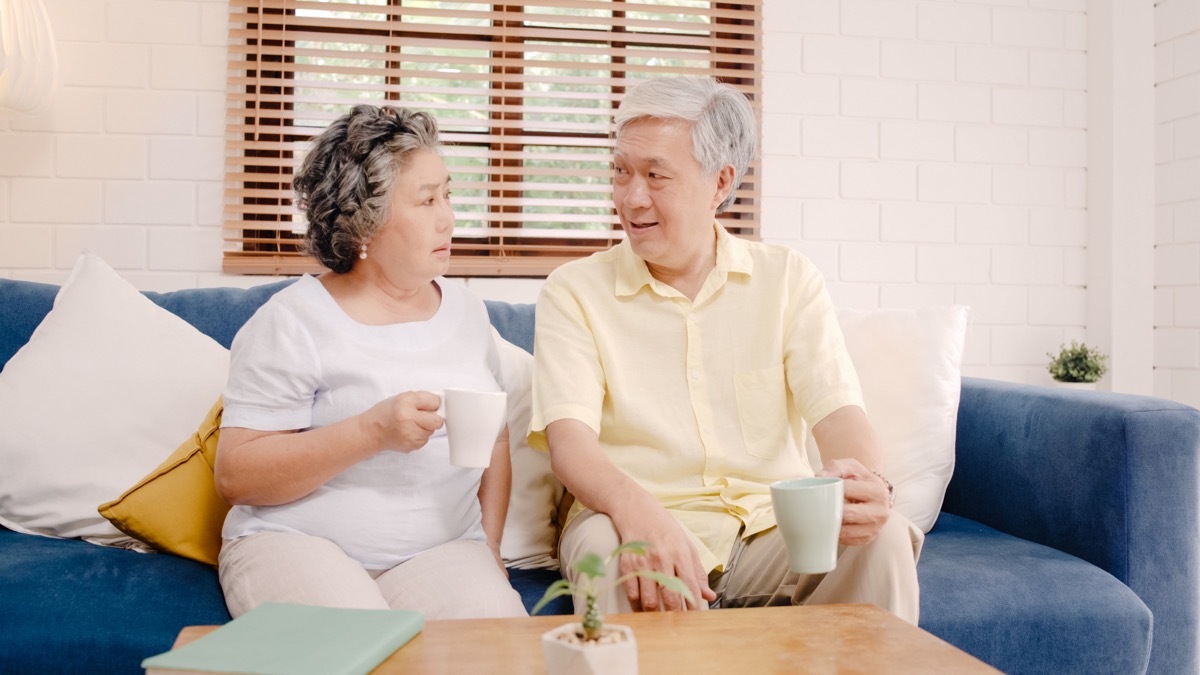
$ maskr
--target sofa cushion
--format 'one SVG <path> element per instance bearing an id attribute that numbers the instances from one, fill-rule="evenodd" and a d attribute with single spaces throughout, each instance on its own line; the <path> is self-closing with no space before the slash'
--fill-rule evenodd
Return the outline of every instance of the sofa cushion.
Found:
<path id="1" fill-rule="evenodd" d="M 1150 652 L 1152 619 L 1149 609 L 1135 593 L 1108 573 L 1080 559 L 1057 550 L 1005 534 L 969 519 L 944 512 L 926 539 L 917 570 L 922 591 L 920 627 L 1007 673 L 1140 673 L 1146 670 Z"/>
<path id="2" fill-rule="evenodd" d="M 228 351 L 181 319 L 150 302 L 95 255 L 83 254 L 45 317 L 26 344 L 9 360 L 0 376 L 0 409 L 4 409 L 6 423 L 0 427 L 0 523 L 11 529 L 50 536 L 81 537 L 103 543 L 133 542 L 97 513 L 96 507 L 132 485 L 192 431 L 223 387 L 228 365 Z"/>

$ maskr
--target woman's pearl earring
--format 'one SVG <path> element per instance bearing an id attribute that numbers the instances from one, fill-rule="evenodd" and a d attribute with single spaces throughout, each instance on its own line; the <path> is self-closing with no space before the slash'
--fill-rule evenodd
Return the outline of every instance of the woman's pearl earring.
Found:
<path id="1" fill-rule="evenodd" d="M 364 260 L 368 257 L 367 252 L 367 243 L 362 243 L 358 258 Z"/>

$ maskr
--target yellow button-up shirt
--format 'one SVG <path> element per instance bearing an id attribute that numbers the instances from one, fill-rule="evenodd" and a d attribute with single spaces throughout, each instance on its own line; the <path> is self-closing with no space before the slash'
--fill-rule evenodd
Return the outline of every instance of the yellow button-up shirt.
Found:
<path id="1" fill-rule="evenodd" d="M 654 278 L 627 242 L 559 268 L 546 280 L 537 304 L 531 447 L 547 450 L 545 429 L 553 420 L 576 419 L 592 427 L 608 457 L 662 503 L 691 532 L 706 570 L 723 569 L 738 535 L 749 536 L 774 526 L 769 490 L 771 481 L 813 474 L 802 449 L 805 428 L 842 406 L 862 404 L 861 391 L 820 272 L 807 259 L 791 249 L 733 238 L 716 224 L 716 264 L 694 301 Z"/>

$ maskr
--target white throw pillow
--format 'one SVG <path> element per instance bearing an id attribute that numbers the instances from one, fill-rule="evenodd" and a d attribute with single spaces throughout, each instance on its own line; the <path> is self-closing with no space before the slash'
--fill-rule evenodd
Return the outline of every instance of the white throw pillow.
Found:
<path id="1" fill-rule="evenodd" d="M 54 306 L 26 343 L 0 372 L 0 405 L 5 421 L 0 427 L 0 524 L 17 531 L 55 537 L 80 537 L 97 544 L 129 545 L 135 542 L 98 513 L 97 507 L 136 483 L 194 431 L 224 387 L 228 369 L 228 350 L 181 319 L 154 304 L 92 253 L 84 253 L 55 298 Z"/>
<path id="2" fill-rule="evenodd" d="M 895 509 L 927 533 L 934 525 L 954 468 L 957 413 L 961 390 L 961 367 L 969 310 L 965 305 L 914 310 L 891 309 L 867 311 L 838 309 L 837 314 L 850 355 L 859 377 L 868 416 L 880 440 L 884 455 L 881 469 L 896 489 Z M 820 468 L 821 459 L 810 450 L 812 466 Z"/>
<path id="3" fill-rule="evenodd" d="M 557 535 L 555 519 L 564 488 L 551 471 L 549 455 L 530 448 L 527 441 L 531 415 L 531 391 L 534 357 L 523 349 L 506 341 L 493 328 L 493 335 L 499 351 L 504 377 L 503 387 L 508 395 L 508 423 L 512 469 L 512 486 L 509 507 L 501 544 L 501 554 L 507 566 L 526 569 L 557 567 L 558 563 L 553 557 Z"/>

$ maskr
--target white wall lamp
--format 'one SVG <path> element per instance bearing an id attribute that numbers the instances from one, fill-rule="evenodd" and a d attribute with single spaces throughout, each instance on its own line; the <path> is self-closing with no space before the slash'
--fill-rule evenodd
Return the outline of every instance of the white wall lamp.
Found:
<path id="1" fill-rule="evenodd" d="M 47 108 L 57 85 L 57 54 L 49 17 L 41 0 L 0 0 L 0 108 L 24 112 L 36 112 Z"/>

